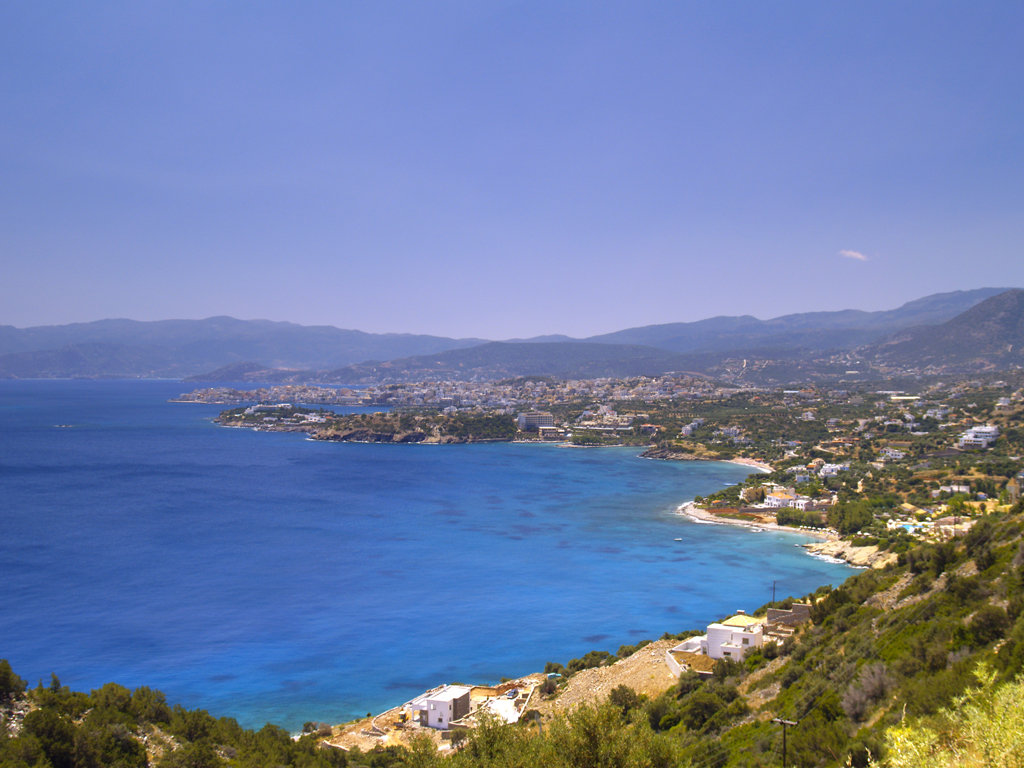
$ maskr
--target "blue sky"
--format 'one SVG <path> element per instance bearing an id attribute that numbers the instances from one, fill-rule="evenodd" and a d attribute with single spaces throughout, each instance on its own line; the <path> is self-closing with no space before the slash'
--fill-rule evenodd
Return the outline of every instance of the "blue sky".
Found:
<path id="1" fill-rule="evenodd" d="M 227 315 L 362 329 L 501 339 L 551 333 L 587 336 L 633 326 L 744 314 L 765 318 L 807 310 L 892 308 L 920 296 L 965 288 L 1024 285 L 1024 4 L 923 2 L 797 3 L 471 2 L 169 3 L 9 2 L 0 9 L 0 323 L 22 327 L 121 317 L 147 320 Z"/>

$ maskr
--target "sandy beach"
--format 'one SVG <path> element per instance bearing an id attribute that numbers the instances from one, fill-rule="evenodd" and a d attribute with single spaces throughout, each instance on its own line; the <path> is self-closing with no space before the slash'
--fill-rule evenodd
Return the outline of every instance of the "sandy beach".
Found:
<path id="1" fill-rule="evenodd" d="M 774 468 L 769 464 L 754 459 L 746 458 L 738 458 L 727 461 L 731 463 L 754 468 L 766 473 L 770 473 L 774 471 Z"/>
<path id="2" fill-rule="evenodd" d="M 676 512 L 687 517 L 695 522 L 707 524 L 721 524 L 734 525 L 763 530 L 768 530 L 789 533 L 796 533 L 823 540 L 829 540 L 837 538 L 835 532 L 821 530 L 801 529 L 785 526 L 781 526 L 775 523 L 768 523 L 752 520 L 744 520 L 720 516 L 698 507 L 691 501 L 677 507 Z"/>

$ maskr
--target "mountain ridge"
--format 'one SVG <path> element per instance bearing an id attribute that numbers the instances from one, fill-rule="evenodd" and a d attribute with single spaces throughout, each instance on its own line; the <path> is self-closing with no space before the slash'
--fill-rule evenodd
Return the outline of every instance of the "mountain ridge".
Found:
<path id="1" fill-rule="evenodd" d="M 858 346 L 903 328 L 946 321 L 984 300 L 1010 289 L 1004 288 L 984 288 L 935 294 L 908 302 L 895 309 L 872 312 L 851 309 L 832 311 L 789 314 L 763 321 L 749 315 L 737 316 L 719 316 L 689 323 L 673 323 L 632 328 L 588 338 L 588 342 L 645 344 L 679 352 L 715 351 L 720 352 L 756 346 L 799 348 L 821 350 L 842 346 L 849 347 Z"/>
<path id="2" fill-rule="evenodd" d="M 376 334 L 327 326 L 303 326 L 285 321 L 240 320 L 222 315 L 201 320 L 140 321 L 120 319 L 22 329 L 0 325 L 0 378 L 79 377 L 204 377 L 204 373 L 245 362 L 248 375 L 257 370 L 292 372 L 273 375 L 283 377 L 356 368 L 363 376 L 367 370 L 402 360 L 423 371 L 444 369 L 445 362 L 433 366 L 417 358 L 479 347 L 496 344 L 550 347 L 547 351 L 532 350 L 537 361 L 514 375 L 537 373 L 572 375 L 625 375 L 706 368 L 728 356 L 805 356 L 830 350 L 853 350 L 917 326 L 945 322 L 1007 289 L 985 288 L 934 294 L 879 313 L 850 310 L 790 314 L 764 321 L 749 315 L 715 317 L 692 322 L 637 327 L 581 339 L 556 334 L 499 342 L 470 337 L 458 339 L 418 334 Z M 577 344 L 623 349 L 621 365 L 611 365 L 609 350 L 583 352 Z M 586 365 L 577 371 L 548 359 L 560 352 Z M 504 346 L 504 351 L 515 352 L 523 364 L 521 350 Z M 639 353 L 637 347 L 661 351 Z M 478 359 L 474 367 L 485 375 Z"/>
<path id="3" fill-rule="evenodd" d="M 956 369 L 963 372 L 1024 365 L 1024 289 L 1012 289 L 987 299 L 944 323 L 938 325 L 913 327 L 883 338 L 860 351 L 862 355 L 884 364 L 930 368 Z"/>

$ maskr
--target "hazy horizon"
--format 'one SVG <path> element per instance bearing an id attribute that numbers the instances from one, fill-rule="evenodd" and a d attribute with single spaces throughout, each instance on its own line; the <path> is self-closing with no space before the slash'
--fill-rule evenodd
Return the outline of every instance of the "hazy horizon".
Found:
<path id="1" fill-rule="evenodd" d="M 135 318 L 119 317 L 96 318 L 95 320 L 76 321 L 52 325 L 74 325 L 108 321 L 151 322 L 199 322 L 223 317 L 246 322 L 264 322 L 292 324 L 307 327 L 334 327 L 343 330 L 353 330 L 373 334 L 394 333 L 412 335 L 435 335 L 413 329 L 401 331 L 376 331 L 360 327 L 342 328 L 323 323 L 313 324 L 296 323 L 290 320 L 274 320 L 263 317 L 241 318 L 222 314 L 203 317 L 187 318 L 183 317 L 167 318 L 158 318 L 148 321 L 140 321 Z M 529 337 L 510 337 L 490 338 L 471 333 L 456 338 L 476 338 L 487 341 L 512 341 L 551 336 L 570 336 L 557 330 L 552 330 L 539 333 Z M 904 304 L 927 297 L 918 296 L 898 306 L 883 308 L 883 311 L 897 309 Z M 697 318 L 693 321 L 669 321 L 665 324 L 672 324 L 678 322 L 691 322 L 712 319 L 716 316 L 701 318 Z M 625 330 L 642 326 L 626 325 L 611 330 L 611 332 Z M 855 307 L 836 308 L 836 311 L 865 311 Z M 761 321 L 770 321 L 786 315 L 776 315 L 778 316 L 754 318 Z M 571 337 L 571 339 L 585 339 L 601 333 Z M 29 326 L 19 327 L 7 325 L 22 330 L 49 326 Z M 803 313 L 797 311 L 784 313 L 787 315 Z M 993 286 L 983 286 L 983 288 L 990 288 Z"/>
<path id="2" fill-rule="evenodd" d="M 389 333 L 504 339 L 553 334 L 586 337 L 632 327 L 747 314 L 763 319 L 810 311 L 891 309 L 929 294 L 1020 282 L 1020 243 L 1024 241 L 1022 119 L 1024 5 L 866 2 L 850 6 L 640 2 L 623 4 L 452 1 L 439 3 L 246 5 L 199 2 L 11 4 L 0 9 L 0 252 L 6 265 L 0 287 L 0 324 L 24 328 L 123 317 L 142 321 L 227 316 Z"/>

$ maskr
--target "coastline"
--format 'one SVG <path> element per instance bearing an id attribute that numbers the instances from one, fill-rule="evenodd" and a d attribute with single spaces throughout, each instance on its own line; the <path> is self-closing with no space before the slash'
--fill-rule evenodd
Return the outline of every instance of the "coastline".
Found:
<path id="1" fill-rule="evenodd" d="M 741 457 L 729 460 L 726 462 L 754 468 L 764 473 L 770 473 L 775 471 L 773 466 L 765 462 L 759 461 L 755 459 Z"/>
<path id="2" fill-rule="evenodd" d="M 669 461 L 703 461 L 729 463 L 755 469 L 764 473 L 770 473 L 775 471 L 773 466 L 766 462 L 751 458 L 739 457 L 727 459 L 688 453 L 670 448 L 661 448 L 652 446 L 643 451 L 638 458 Z"/>
<path id="3" fill-rule="evenodd" d="M 196 429 L 164 429 L 159 447 L 160 463 L 153 466 L 153 471 L 159 470 L 167 461 L 165 457 L 169 457 L 168 450 L 172 449 L 181 451 L 189 465 L 194 463 L 206 473 L 215 476 L 210 482 L 215 482 L 218 488 L 227 488 L 240 499 L 246 499 L 247 507 L 258 511 L 266 496 L 252 490 L 254 485 L 258 485 L 262 488 L 273 479 L 274 483 L 270 488 L 275 491 L 275 497 L 284 498 L 284 492 L 278 493 L 276 488 L 279 484 L 283 490 L 300 489 L 299 492 L 288 493 L 288 498 L 297 500 L 295 517 L 286 518 L 286 525 L 282 525 L 282 530 L 288 529 L 299 534 L 299 538 L 306 539 L 307 535 L 303 533 L 304 527 L 310 519 L 314 519 L 321 508 L 329 508 L 333 505 L 335 496 L 325 494 L 324 498 L 328 499 L 324 505 L 317 504 L 319 497 L 308 498 L 309 488 L 315 488 L 319 486 L 318 478 L 326 476 L 339 478 L 336 484 L 337 489 L 348 489 L 351 484 L 345 481 L 345 477 L 340 477 L 337 471 L 340 453 L 336 452 L 310 451 L 300 451 L 305 440 L 297 441 L 293 439 L 280 441 L 275 440 L 268 444 L 258 439 L 237 439 L 226 433 L 222 433 L 218 436 L 211 431 L 204 429 L 196 438 Z M 205 666 L 202 671 L 209 677 L 214 674 L 232 675 L 234 679 L 244 682 L 237 684 L 228 680 L 223 682 L 217 681 L 215 685 L 208 685 L 202 681 L 196 684 L 199 688 L 188 689 L 184 693 L 171 695 L 178 697 L 202 695 L 203 696 L 211 695 L 218 698 L 211 699 L 209 703 L 204 699 L 199 702 L 202 706 L 211 708 L 224 706 L 223 702 L 228 698 L 242 702 L 243 710 L 239 711 L 228 709 L 223 714 L 244 718 L 249 718 L 255 728 L 267 721 L 289 725 L 297 729 L 302 720 L 316 719 L 318 720 L 333 719 L 334 715 L 328 713 L 325 708 L 324 713 L 313 718 L 308 714 L 296 720 L 288 720 L 294 716 L 289 713 L 295 709 L 293 701 L 298 699 L 299 694 L 292 694 L 291 690 L 298 690 L 298 685 L 291 688 L 279 687 L 284 694 L 275 691 L 270 695 L 265 696 L 261 693 L 255 696 L 250 694 L 250 690 L 256 690 L 256 683 L 248 684 L 250 679 L 257 683 L 262 679 L 260 675 L 249 673 L 247 667 L 249 655 L 253 655 L 259 664 L 261 659 L 267 658 L 269 654 L 257 646 L 254 650 L 261 653 L 250 653 L 249 646 L 243 646 L 242 651 L 236 651 L 231 647 L 232 652 L 213 659 L 209 662 L 208 671 Z M 377 695 L 376 691 L 380 686 L 376 683 L 382 676 L 379 670 L 389 668 L 392 661 L 387 655 L 382 653 L 379 660 L 373 654 L 378 647 L 386 645 L 380 638 L 384 637 L 383 632 L 374 633 L 374 641 L 365 648 L 357 646 L 354 654 L 363 659 L 366 669 L 376 668 L 372 675 L 363 673 L 363 669 L 348 669 L 343 667 L 336 673 L 332 670 L 327 670 L 319 666 L 308 675 L 305 668 L 295 664 L 296 669 L 284 669 L 277 674 L 287 675 L 306 689 L 311 691 L 314 696 L 320 694 L 316 686 L 331 674 L 336 674 L 337 682 L 332 678 L 328 680 L 328 695 L 335 696 L 335 689 L 341 690 L 343 694 L 347 694 L 346 687 L 352 687 L 348 681 L 353 678 L 357 680 L 358 700 L 367 702 L 355 708 L 359 713 L 364 713 L 369 709 L 377 710 L 378 706 L 375 702 Z M 637 637 L 627 634 L 633 626 L 653 627 L 652 633 L 656 635 L 663 630 L 674 632 L 680 629 L 700 627 L 700 622 L 696 620 L 683 620 L 676 611 L 668 612 L 668 620 L 662 619 L 663 623 L 658 624 L 660 613 L 651 613 L 655 617 L 645 621 L 645 625 L 633 624 L 625 624 L 621 627 L 615 626 L 612 630 L 612 637 L 624 639 L 615 641 L 613 646 L 609 647 L 610 640 L 595 640 L 579 650 L 565 651 L 559 650 L 564 647 L 571 647 L 576 635 L 583 634 L 575 627 L 570 627 L 564 646 L 561 641 L 557 644 L 559 649 L 550 654 L 556 660 L 564 661 L 571 656 L 578 656 L 592 648 L 603 648 L 608 647 L 611 651 L 618 642 L 631 643 L 635 641 Z M 255 465 L 260 466 L 278 466 L 270 462 L 280 462 L 282 455 L 290 468 L 288 472 L 266 472 L 258 484 L 252 483 L 250 479 L 238 476 L 253 473 L 240 473 L 231 470 L 231 466 L 225 465 L 215 473 L 208 468 L 216 468 L 221 466 L 220 462 L 210 460 L 194 461 L 193 456 L 199 455 L 205 457 L 205 453 L 194 453 L 198 451 L 213 450 L 221 451 L 232 446 L 240 446 L 246 451 L 259 451 L 255 455 L 261 459 Z M 490 679 L 485 675 L 478 677 L 474 667 L 470 666 L 470 672 L 448 672 L 445 667 L 439 667 L 441 671 L 435 671 L 430 665 L 429 661 L 431 657 L 444 659 L 445 649 L 440 647 L 441 652 L 437 654 L 437 649 L 428 646 L 428 650 L 424 653 L 423 657 L 417 660 L 412 674 L 406 675 L 403 669 L 398 672 L 403 678 L 407 676 L 412 679 L 414 674 L 421 673 L 424 679 L 428 679 L 432 681 L 444 679 L 458 679 L 462 677 L 469 677 L 473 679 Z M 130 480 L 134 477 L 120 470 L 117 462 L 112 464 L 104 457 L 104 462 L 97 462 L 97 467 L 87 467 L 92 479 L 87 488 L 97 488 L 101 485 L 95 482 L 96 477 L 100 478 L 104 487 L 119 487 L 118 483 L 124 483 L 126 479 Z M 168 606 L 174 607 L 173 592 L 172 599 L 147 598 L 146 605 L 140 613 L 142 619 L 148 627 L 162 626 L 159 619 L 165 620 L 168 616 L 173 615 L 168 613 Z M 126 429 L 122 440 L 118 440 L 119 452 L 116 457 L 121 462 L 127 461 L 120 456 L 144 455 L 144 450 L 149 447 L 149 443 L 139 441 L 139 430 Z M 685 490 L 681 493 L 676 481 L 667 483 L 659 505 L 662 509 L 662 514 L 675 508 L 680 494 L 685 499 L 689 493 L 696 492 L 703 493 L 707 492 L 702 488 L 695 488 L 694 491 Z M 221 534 L 222 527 L 211 525 L 211 515 L 198 514 L 194 516 L 194 528 L 199 534 L 195 538 L 210 541 L 211 536 L 215 537 Z M 305 613 L 299 613 L 292 605 L 288 605 L 286 614 L 289 620 L 295 620 L 297 615 L 299 620 L 306 619 L 312 621 L 320 621 L 319 615 L 322 611 L 316 610 L 315 601 L 301 598 L 308 598 L 308 594 L 300 593 L 300 600 L 295 601 L 301 605 L 310 606 L 315 610 L 307 611 L 315 617 L 308 619 Z M 126 420 L 124 404 L 127 396 L 117 389 L 109 405 L 110 419 L 120 426 L 122 420 Z M 315 554 L 313 559 L 325 560 L 332 550 L 337 551 L 336 547 L 331 548 L 333 533 L 329 526 L 325 526 L 323 535 L 311 536 L 321 544 L 326 544 L 322 550 L 312 550 Z M 198 414 L 183 408 L 176 416 L 171 426 L 180 424 L 190 428 L 194 423 L 207 424 L 206 414 Z M 183 633 L 175 628 L 172 637 L 177 642 L 177 635 L 182 635 L 188 642 L 198 638 L 202 639 L 205 629 L 201 627 L 188 627 L 185 621 L 189 621 L 192 614 L 188 614 L 184 620 L 172 622 L 186 628 L 187 632 Z M 346 630 L 348 626 L 361 626 L 357 622 L 369 622 L 372 618 L 374 610 L 356 610 L 362 606 L 358 604 L 344 618 Z M 171 497 L 164 498 L 160 489 L 166 484 L 157 485 L 154 491 L 148 478 L 143 478 L 138 483 L 139 487 L 152 497 L 156 503 L 176 503 L 175 499 Z M 503 507 L 498 506 L 495 517 L 496 523 L 493 530 L 499 530 L 511 523 L 517 522 L 524 523 L 514 519 L 514 511 L 510 514 L 505 512 Z M 174 687 L 179 684 L 177 677 L 184 678 L 185 672 L 168 673 L 164 680 L 157 680 L 153 683 L 162 688 Z M 523 670 L 536 668 L 531 666 L 520 669 L 521 665 L 516 662 L 501 661 L 500 673 L 513 676 Z M 312 644 L 308 649 L 297 645 L 294 655 L 300 658 L 313 656 L 319 649 L 316 644 Z M 101 684 L 107 679 L 117 679 L 123 674 L 110 672 L 100 679 L 81 683 L 87 687 L 96 687 Z M 331 712 L 340 707 L 342 712 L 347 712 L 348 701 L 339 694 L 337 699 L 341 704 L 334 704 L 335 699 L 324 699 L 331 708 Z M 384 705 L 381 709 L 386 708 L 387 704 L 393 703 L 390 698 L 404 695 L 390 688 L 385 688 L 385 693 L 381 695 Z M 221 546 L 214 556 L 219 561 L 227 563 L 227 558 L 233 550 L 230 546 Z M 91 413 L 95 406 L 92 390 L 84 389 L 83 407 L 88 407 Z M 772 544 L 767 541 L 763 542 L 755 537 L 740 536 L 728 538 L 752 540 L 755 548 L 749 551 L 756 551 L 760 547 Z M 188 477 L 184 478 L 184 489 L 189 490 L 190 484 L 206 487 L 205 474 L 194 482 Z M 558 458 L 548 450 L 541 450 L 540 465 Z M 680 608 L 682 615 L 688 615 L 691 606 L 698 604 L 696 595 Z M 634 472 L 640 472 L 645 469 L 644 465 L 635 465 L 625 468 L 622 475 L 627 476 Z M 736 470 L 729 470 L 723 466 L 719 469 L 726 475 L 745 475 L 747 471 L 741 471 L 738 465 Z M 370 546 L 377 546 L 378 541 L 382 550 L 390 545 L 379 536 L 373 538 L 370 542 Z M 624 560 L 616 554 L 606 560 L 611 564 L 609 568 L 616 568 Z M 485 506 L 479 503 L 479 494 L 471 493 L 466 496 L 471 500 L 474 509 Z M 173 487 L 180 490 L 183 485 L 183 479 L 180 475 L 169 475 L 173 480 Z M 124 386 L 128 394 L 136 392 L 139 385 L 135 382 L 129 380 Z M 798 560 L 799 555 L 793 551 L 792 546 L 787 544 L 785 548 L 786 559 L 790 560 L 794 554 Z M 827 578 L 814 579 L 807 589 L 813 589 L 820 584 L 831 581 Z M 729 601 L 727 607 L 731 607 L 736 593 L 735 589 L 731 589 L 724 599 Z M 535 541 L 545 543 L 550 537 L 545 537 L 541 531 L 533 537 Z M 393 471 L 385 479 L 384 488 L 393 487 Z M 431 519 L 417 508 L 413 509 L 416 519 Z M 662 548 L 665 544 L 665 536 L 659 535 L 654 545 Z M 584 536 L 574 534 L 573 546 L 580 542 L 586 543 Z M 468 449 L 455 459 L 459 464 L 464 461 L 463 456 L 474 453 Z M 503 532 L 499 538 L 490 537 L 499 544 L 507 541 L 507 537 Z M 652 472 L 651 475 L 671 477 L 675 472 Z M 152 614 L 147 615 L 147 611 L 151 611 L 156 606 L 161 613 L 156 614 L 157 620 L 152 619 Z M 233 615 L 232 610 L 224 610 L 219 613 L 228 620 Z M 442 616 L 444 621 L 452 622 L 451 611 L 447 610 Z M 309 553 L 310 542 L 303 541 L 301 551 Z M 387 455 L 387 460 L 400 458 L 391 451 L 384 451 Z M 652 578 L 647 576 L 646 581 L 655 583 L 659 576 L 655 570 Z M 50 419 L 53 423 L 70 418 L 64 416 L 55 416 Z M 283 511 L 275 503 L 273 511 L 276 520 L 278 515 Z M 329 583 L 326 591 L 317 584 L 316 592 L 326 594 L 331 587 Z M 402 502 L 401 509 L 406 510 L 406 496 L 403 492 L 401 498 Z M 537 454 L 537 451 L 514 451 L 509 453 L 530 454 Z M 259 705 L 247 705 L 248 701 L 257 699 L 262 700 Z M 259 603 L 254 602 L 253 615 L 263 605 Z M 471 627 L 475 627 L 477 619 L 475 612 L 471 618 Z M 492 643 L 481 643 L 474 641 L 474 647 L 484 647 Z M 649 492 L 646 481 L 642 485 L 645 497 Z M 615 530 L 614 525 L 604 525 L 603 529 L 611 531 Z M 509 494 L 495 494 L 495 498 L 502 499 L 506 498 Z M 59 603 L 60 596 L 54 601 L 60 611 L 64 610 Z M 375 463 L 372 458 L 362 467 L 369 467 Z M 459 660 L 471 662 L 472 658 L 467 653 L 465 658 Z M 248 455 L 243 455 L 239 458 L 243 461 L 250 461 Z M 366 683 L 361 682 L 360 675 L 370 678 Z M 213 692 L 208 695 L 202 685 L 206 685 Z M 626 457 L 630 452 L 625 452 L 622 456 L 624 461 L 632 461 Z M 312 570 L 322 571 L 323 569 L 311 569 L 311 575 L 319 579 L 319 573 L 313 575 Z M 516 546 L 517 550 L 533 549 L 525 546 Z M 227 590 L 219 589 L 209 590 L 225 594 Z M 755 605 L 759 600 L 749 600 L 747 605 Z M 655 599 L 646 602 L 656 605 L 660 605 Z M 638 567 L 638 572 L 642 568 L 647 568 L 646 564 L 642 563 Z M 147 579 L 148 583 L 162 581 L 158 579 Z M 604 626 L 592 631 L 605 632 Z M 602 452 L 592 452 L 596 459 Z M 287 484 L 283 481 L 288 478 L 295 478 Z M 45 674 L 48 669 L 43 667 L 40 675 Z M 250 427 L 239 426 L 235 429 L 249 429 Z M 344 714 L 337 717 L 344 719 L 350 715 Z M 441 477 L 441 473 L 435 472 L 432 476 Z M 368 568 L 360 573 L 371 572 L 372 568 Z M 216 576 L 223 573 L 223 569 L 218 569 Z M 299 450 L 296 450 L 295 442 L 300 443 Z M 520 472 L 524 476 L 529 476 L 530 472 Z M 478 545 L 476 551 L 482 551 L 483 547 Z M 452 526 L 448 524 L 444 529 L 451 530 Z M 599 553 L 599 548 L 594 546 L 593 551 Z M 515 601 L 510 599 L 509 604 L 515 606 Z M 705 459 L 709 461 L 723 461 L 719 459 Z M 429 494 L 418 494 L 425 499 Z M 465 527 L 469 530 L 470 526 L 459 526 L 459 530 Z M 285 585 L 274 584 L 275 589 Z M 144 394 L 149 391 L 148 387 L 142 390 Z M 422 454 L 435 453 L 430 451 L 423 451 Z M 127 423 L 129 427 L 135 422 L 131 421 Z M 248 596 L 241 595 L 244 602 Z M 188 706 L 199 706 L 198 702 Z M 513 506 L 509 505 L 509 510 L 514 510 Z M 494 650 L 488 650 L 488 654 L 492 654 Z M 247 713 L 255 710 L 255 715 Z M 182 503 L 181 508 L 185 509 L 186 505 Z M 292 600 L 286 600 L 285 603 L 292 603 Z M 249 706 L 257 707 L 250 711 Z M 536 642 L 532 636 L 529 641 Z M 588 510 L 588 519 L 592 511 Z M 351 558 L 345 557 L 346 563 Z M 125 675 L 133 674 L 130 670 Z M 774 539 L 778 537 L 761 537 Z M 108 410 L 101 411 L 106 415 Z M 200 497 L 200 505 L 204 497 Z M 806 562 L 813 565 L 812 560 Z M 200 693 L 192 693 L 196 689 Z M 534 521 L 524 521 L 527 524 Z M 422 457 L 416 456 L 417 461 Z M 490 506 L 486 511 L 491 512 Z M 132 415 L 130 409 L 127 414 Z M 689 472 L 690 467 L 684 469 Z M 415 516 L 409 515 L 411 520 Z M 222 454 L 209 454 L 215 456 Z M 256 588 L 253 592 L 260 591 Z M 166 667 L 172 668 L 173 664 Z M 475 473 L 472 477 L 478 477 Z M 588 485 L 594 484 L 588 481 Z M 517 626 L 520 620 L 516 620 Z M 397 504 L 395 509 L 400 508 Z M 800 562 L 798 566 L 804 565 Z M 560 638 L 562 633 L 558 632 Z M 222 693 L 226 690 L 228 694 Z M 593 473 L 588 473 L 588 477 Z M 372 573 L 376 577 L 376 572 Z M 262 460 L 265 456 L 266 461 Z"/>
<path id="4" fill-rule="evenodd" d="M 766 523 L 722 517 L 697 507 L 693 500 L 679 505 L 676 509 L 676 513 L 686 517 L 695 522 L 705 524 L 717 524 L 732 525 L 756 529 L 798 534 L 825 541 L 833 541 L 838 539 L 833 532 L 802 529 L 796 529 L 786 526 L 781 526 L 776 523 Z"/>
<path id="5" fill-rule="evenodd" d="M 772 523 L 768 523 L 717 516 L 706 510 L 698 508 L 694 502 L 690 501 L 676 507 L 676 513 L 684 516 L 696 523 L 707 524 L 735 525 L 763 531 L 770 531 L 799 534 L 817 540 L 801 545 L 809 556 L 839 562 L 844 562 L 853 567 L 882 569 L 897 562 L 897 554 L 887 551 L 879 551 L 877 546 L 856 546 L 850 541 L 843 539 L 833 530 L 796 529 Z"/>

